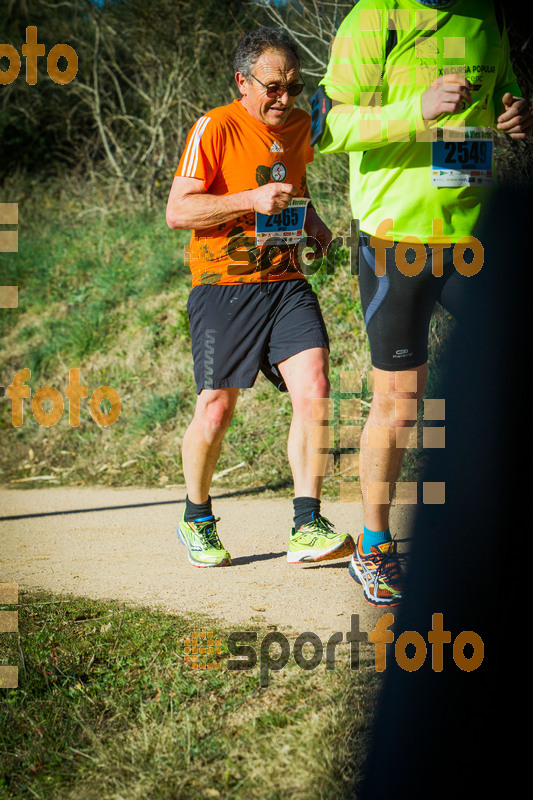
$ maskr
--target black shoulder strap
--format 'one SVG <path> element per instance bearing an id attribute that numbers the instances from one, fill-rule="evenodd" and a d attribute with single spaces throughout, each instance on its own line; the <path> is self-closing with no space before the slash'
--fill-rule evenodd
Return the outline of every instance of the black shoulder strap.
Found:
<path id="1" fill-rule="evenodd" d="M 494 0 L 495 13 L 498 26 L 501 36 L 503 36 L 504 22 L 504 18 L 503 9 L 499 0 Z"/>
<path id="2" fill-rule="evenodd" d="M 385 52 L 385 62 L 389 57 L 390 53 L 397 44 L 398 39 L 396 30 L 394 27 L 393 29 L 389 29 Z"/>
<path id="3" fill-rule="evenodd" d="M 385 53 L 385 61 L 388 59 L 391 52 L 398 42 L 398 38 L 396 28 L 388 28 L 388 36 L 386 44 Z M 391 3 L 391 9 L 397 9 L 397 3 Z"/>

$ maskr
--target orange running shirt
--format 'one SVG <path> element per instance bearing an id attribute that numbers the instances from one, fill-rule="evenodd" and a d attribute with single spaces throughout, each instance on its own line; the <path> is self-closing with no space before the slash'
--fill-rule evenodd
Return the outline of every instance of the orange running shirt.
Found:
<path id="1" fill-rule="evenodd" d="M 205 190 L 214 195 L 224 195 L 252 189 L 274 180 L 293 184 L 297 191 L 297 197 L 303 197 L 306 190 L 306 164 L 313 160 L 313 150 L 310 144 L 310 116 L 301 109 L 293 108 L 286 122 L 278 127 L 270 127 L 257 120 L 236 99 L 228 105 L 216 108 L 200 118 L 190 131 L 175 176 L 198 178 L 203 181 Z M 193 231 L 186 265 L 191 269 L 193 286 L 204 284 L 234 284 L 284 280 L 305 277 L 286 246 L 284 252 L 274 248 L 256 246 L 256 215 L 252 211 L 225 223 Z"/>

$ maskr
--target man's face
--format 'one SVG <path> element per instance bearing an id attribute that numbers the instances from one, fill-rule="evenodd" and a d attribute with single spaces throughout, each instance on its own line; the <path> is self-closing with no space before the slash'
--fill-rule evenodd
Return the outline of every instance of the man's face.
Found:
<path id="1" fill-rule="evenodd" d="M 290 54 L 277 50 L 267 50 L 259 57 L 251 71 L 254 77 L 245 78 L 241 73 L 237 73 L 235 77 L 242 96 L 242 104 L 253 117 L 271 127 L 276 127 L 284 124 L 292 110 L 296 98 L 290 96 L 285 88 L 284 93 L 273 97 L 269 97 L 265 86 L 276 84 L 285 86 L 300 82 L 299 71 L 297 64 Z"/>

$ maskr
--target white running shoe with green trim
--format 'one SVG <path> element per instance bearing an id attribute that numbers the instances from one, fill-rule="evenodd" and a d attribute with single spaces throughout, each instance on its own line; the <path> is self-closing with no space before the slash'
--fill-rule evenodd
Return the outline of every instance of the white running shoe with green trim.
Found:
<path id="1" fill-rule="evenodd" d="M 178 526 L 177 533 L 179 541 L 186 546 L 190 563 L 197 567 L 216 567 L 231 565 L 231 556 L 221 543 L 217 533 L 216 524 L 220 518 L 213 518 L 209 520 L 188 522 L 184 520 L 185 512 Z"/>
<path id="2" fill-rule="evenodd" d="M 300 527 L 297 531 L 293 528 L 291 532 L 287 556 L 288 563 L 316 562 L 342 558 L 350 555 L 354 552 L 355 546 L 353 538 L 348 534 L 336 532 L 331 522 L 317 513 L 313 520 Z"/>

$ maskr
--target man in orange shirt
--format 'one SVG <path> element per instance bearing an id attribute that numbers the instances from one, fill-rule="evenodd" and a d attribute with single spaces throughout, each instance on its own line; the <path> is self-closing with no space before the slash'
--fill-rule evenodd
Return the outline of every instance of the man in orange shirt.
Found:
<path id="1" fill-rule="evenodd" d="M 238 44 L 234 61 L 235 77 L 241 97 L 200 117 L 190 132 L 171 187 L 167 209 L 169 228 L 192 229 L 189 257 L 193 286 L 188 302 L 197 397 L 196 411 L 183 441 L 183 467 L 187 490 L 186 507 L 178 529 L 178 538 L 187 547 L 190 563 L 200 567 L 228 565 L 232 559 L 218 537 L 209 491 L 224 435 L 231 421 L 240 389 L 252 387 L 260 370 L 292 399 L 293 416 L 287 445 L 294 482 L 294 521 L 287 557 L 290 563 L 341 558 L 353 553 L 354 543 L 350 535 L 338 533 L 320 513 L 321 475 L 314 459 L 314 450 L 327 451 L 327 425 L 318 425 L 319 439 L 312 437 L 312 400 L 329 397 L 328 364 L 329 340 L 317 299 L 300 267 L 297 245 L 307 233 L 322 249 L 329 245 L 332 235 L 309 201 L 305 165 L 313 159 L 309 116 L 293 105 L 302 88 L 296 43 L 282 29 L 262 28 L 245 35 Z"/>

